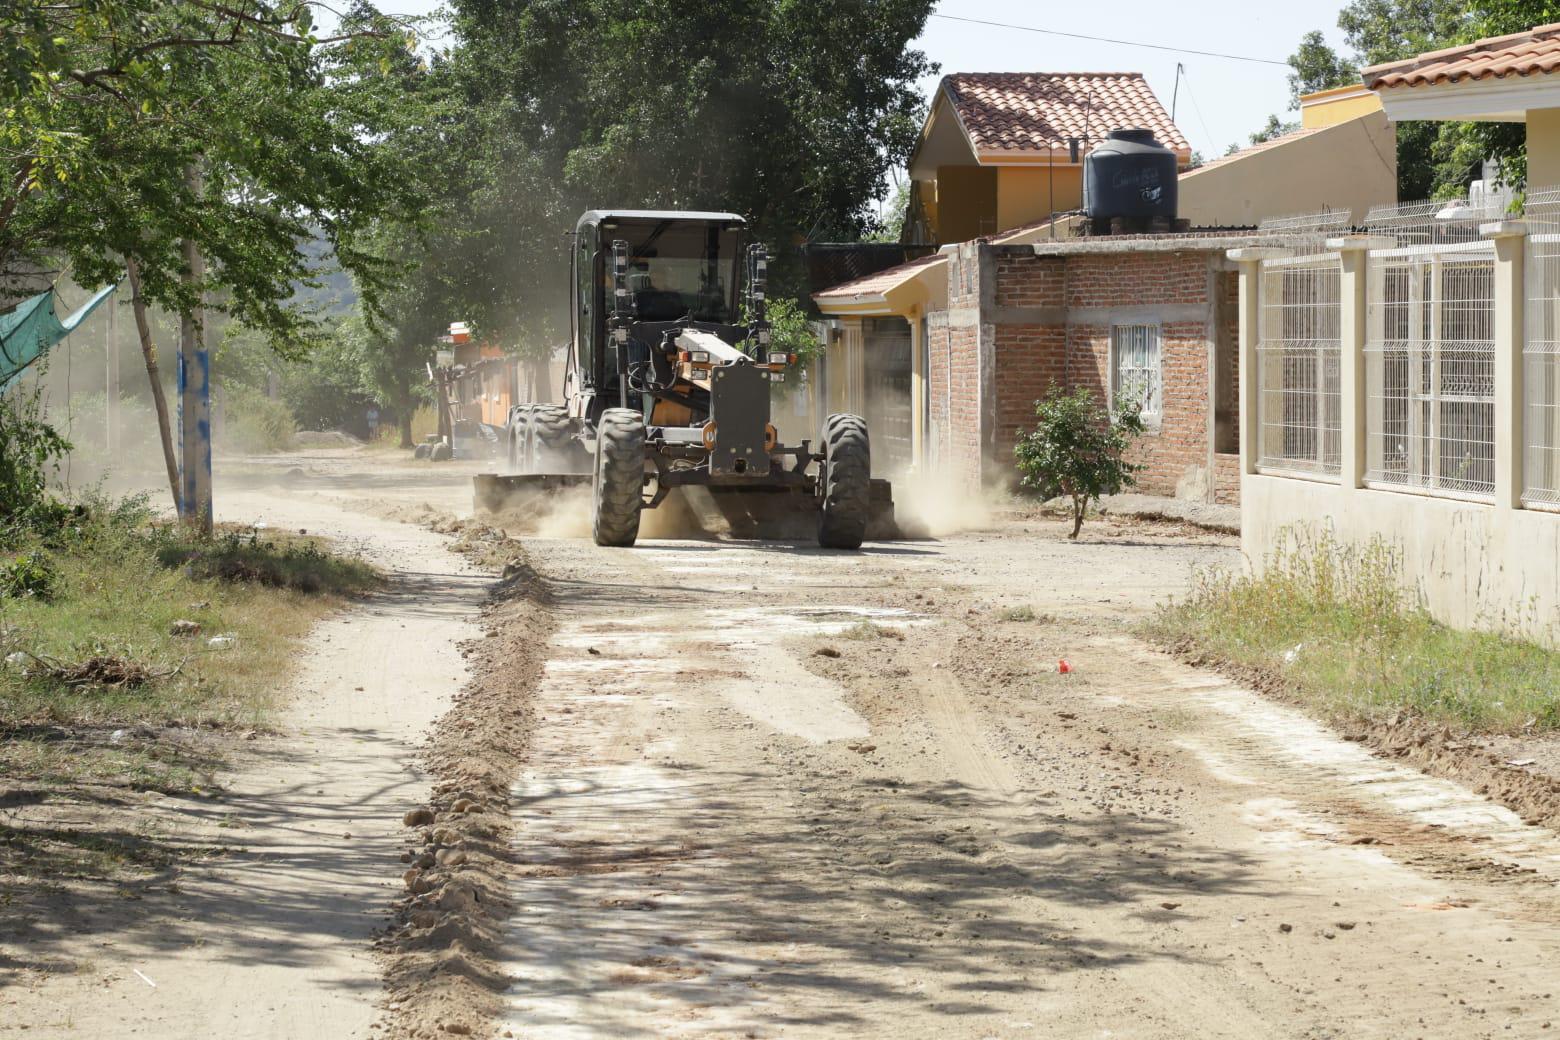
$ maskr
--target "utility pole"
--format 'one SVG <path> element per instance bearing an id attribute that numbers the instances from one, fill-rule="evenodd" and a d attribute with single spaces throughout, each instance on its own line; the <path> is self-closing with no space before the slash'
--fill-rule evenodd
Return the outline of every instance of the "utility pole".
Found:
<path id="1" fill-rule="evenodd" d="M 119 447 L 120 371 L 118 344 L 118 302 L 117 289 L 108 302 L 105 338 L 105 454 L 109 460 L 113 459 Z"/>
<path id="2" fill-rule="evenodd" d="M 210 385 L 209 356 L 204 339 L 204 308 L 198 303 L 181 320 L 181 336 L 178 369 L 181 480 L 180 513 L 182 522 L 209 536 L 213 527 L 212 498 Z M 204 280 L 204 263 L 195 240 L 187 237 L 182 244 L 186 284 L 197 286 Z M 191 164 L 186 170 L 186 184 L 192 200 L 198 200 L 202 187 L 202 178 L 197 164 Z"/>

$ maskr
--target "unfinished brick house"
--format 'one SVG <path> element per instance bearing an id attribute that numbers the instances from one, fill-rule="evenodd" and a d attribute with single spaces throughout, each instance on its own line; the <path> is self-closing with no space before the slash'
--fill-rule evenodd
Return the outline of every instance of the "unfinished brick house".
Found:
<path id="1" fill-rule="evenodd" d="M 1224 252 L 1233 245 L 1256 241 L 1252 235 L 1194 234 L 1087 239 L 1007 246 L 978 240 L 949 251 L 948 309 L 927 315 L 928 464 L 966 487 L 999 486 L 1016 480 L 1011 450 L 1024 430 L 1033 425 L 1034 402 L 1051 387 L 1089 387 L 1113 407 L 1128 399 L 1138 404 L 1148 428 L 1137 449 L 1140 488 L 1145 492 L 1229 503 L 1238 499 L 1238 273 Z"/>

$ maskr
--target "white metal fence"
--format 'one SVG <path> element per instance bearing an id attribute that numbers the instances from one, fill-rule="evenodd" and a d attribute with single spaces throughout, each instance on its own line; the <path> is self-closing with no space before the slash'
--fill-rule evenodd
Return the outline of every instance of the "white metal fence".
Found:
<path id="1" fill-rule="evenodd" d="M 1341 461 L 1340 362 L 1340 265 L 1337 253 L 1322 253 L 1273 261 L 1263 264 L 1260 292 L 1259 338 L 1257 352 L 1259 468 L 1269 470 L 1338 475 Z"/>
<path id="2" fill-rule="evenodd" d="M 1366 482 L 1457 496 L 1491 497 L 1494 490 L 1494 249 L 1478 232 L 1483 215 L 1470 218 L 1447 217 L 1444 203 L 1416 203 L 1373 210 L 1368 220 L 1372 233 L 1389 235 L 1397 245 L 1371 251 L 1368 258 L 1366 352 Z"/>
<path id="3" fill-rule="evenodd" d="M 1528 193 L 1525 218 L 1531 228 L 1526 244 L 1526 274 L 1525 337 L 1523 345 L 1524 426 L 1524 475 L 1523 500 L 1527 505 L 1560 506 L 1560 189 Z"/>

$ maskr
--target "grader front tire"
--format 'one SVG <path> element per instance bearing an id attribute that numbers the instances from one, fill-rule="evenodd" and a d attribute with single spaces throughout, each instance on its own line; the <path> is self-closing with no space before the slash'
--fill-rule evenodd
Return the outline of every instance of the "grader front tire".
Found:
<path id="1" fill-rule="evenodd" d="M 643 502 L 645 454 L 645 430 L 642 415 L 634 409 L 607 409 L 597 429 L 597 445 L 593 483 L 593 537 L 596 545 L 625 547 L 633 545 L 637 539 Z"/>
<path id="2" fill-rule="evenodd" d="M 870 444 L 867 426 L 862 418 L 850 414 L 833 414 L 826 420 L 822 434 L 824 458 L 820 475 L 823 499 L 819 515 L 818 541 L 821 547 L 853 550 L 859 548 L 864 539 L 870 511 Z"/>

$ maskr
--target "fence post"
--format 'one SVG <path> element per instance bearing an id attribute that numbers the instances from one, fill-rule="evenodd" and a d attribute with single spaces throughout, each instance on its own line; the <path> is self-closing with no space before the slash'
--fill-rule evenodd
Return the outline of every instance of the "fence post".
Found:
<path id="1" fill-rule="evenodd" d="M 1523 385 L 1525 296 L 1525 261 L 1527 225 L 1514 219 L 1483 225 L 1480 230 L 1484 236 L 1493 240 L 1495 251 L 1494 304 L 1494 426 L 1495 504 L 1497 508 L 1521 509 L 1524 486 L 1524 390 Z"/>
<path id="2" fill-rule="evenodd" d="M 1396 243 L 1391 240 L 1362 235 L 1352 235 L 1327 241 L 1327 247 L 1339 253 L 1341 266 L 1339 300 L 1340 368 L 1340 485 L 1348 491 L 1362 487 L 1367 465 L 1367 375 L 1365 367 L 1365 351 L 1368 327 L 1367 309 L 1368 251 L 1373 248 L 1386 248 Z"/>
<path id="3" fill-rule="evenodd" d="M 1278 259 L 1293 255 L 1294 250 L 1268 247 L 1243 247 L 1229 250 L 1226 256 L 1239 264 L 1238 335 L 1239 339 L 1238 394 L 1240 469 L 1242 476 L 1256 473 L 1261 454 L 1259 354 L 1258 349 L 1261 336 L 1261 261 L 1269 259 Z"/>

